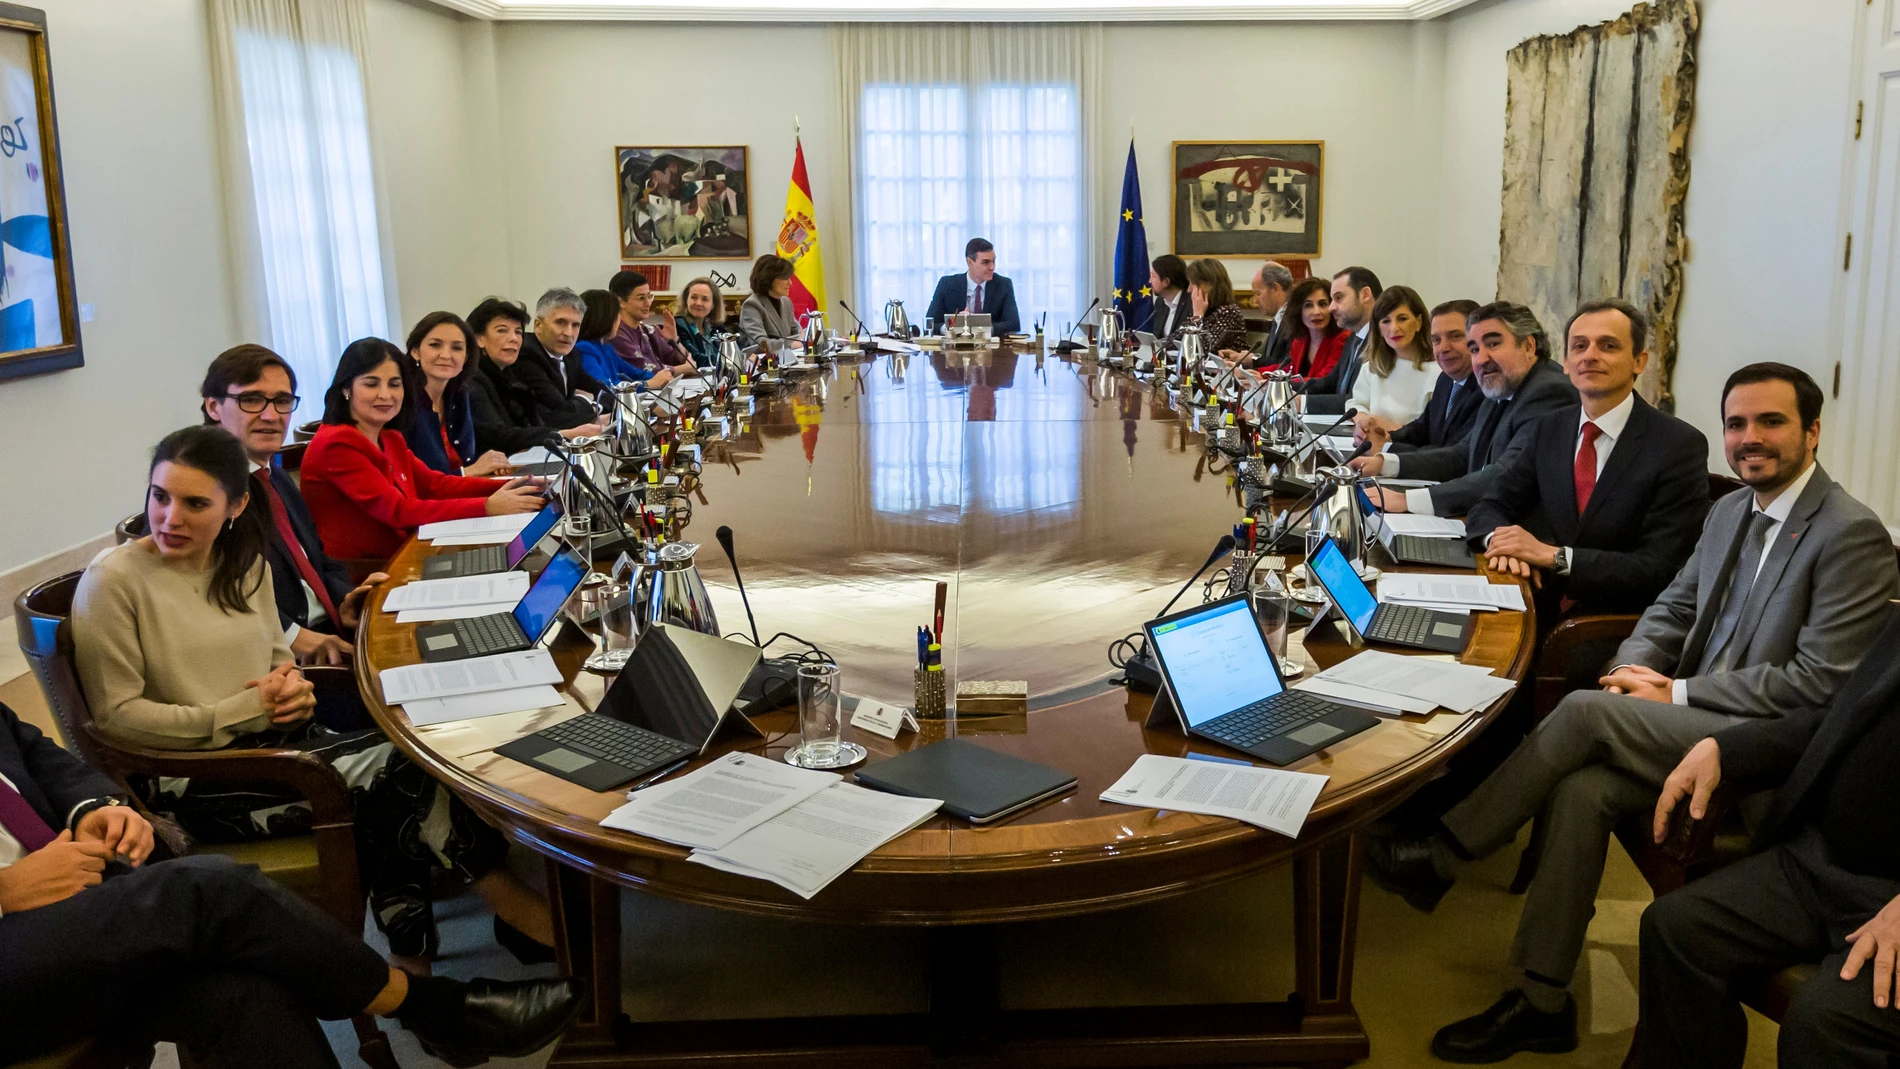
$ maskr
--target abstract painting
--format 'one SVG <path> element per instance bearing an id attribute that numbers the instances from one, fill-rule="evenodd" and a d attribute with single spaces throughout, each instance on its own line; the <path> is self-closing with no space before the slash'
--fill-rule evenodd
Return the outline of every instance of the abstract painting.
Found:
<path id="1" fill-rule="evenodd" d="M 1171 252 L 1184 257 L 1270 257 L 1317 258 L 1320 253 L 1324 142 L 1318 141 L 1226 142 L 1173 142 Z"/>
<path id="2" fill-rule="evenodd" d="M 0 3 L 0 379 L 80 366 L 82 360 L 47 50 L 44 12 Z"/>
<path id="3" fill-rule="evenodd" d="M 727 147 L 648 148 L 622 146 L 615 149 L 621 250 L 623 259 L 751 258 L 748 150 L 745 146 Z"/>

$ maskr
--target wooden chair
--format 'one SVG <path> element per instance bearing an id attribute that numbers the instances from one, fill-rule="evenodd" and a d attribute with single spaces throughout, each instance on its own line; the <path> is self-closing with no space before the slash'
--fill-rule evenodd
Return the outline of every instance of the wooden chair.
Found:
<path id="1" fill-rule="evenodd" d="M 355 850 L 353 809 L 345 783 L 335 770 L 313 755 L 287 749 L 249 749 L 210 751 L 166 751 L 134 746 L 109 738 L 96 727 L 76 674 L 70 618 L 73 597 L 81 573 L 73 572 L 45 582 L 20 595 L 15 606 L 20 646 L 42 688 L 65 742 L 89 764 L 125 786 L 127 775 L 183 777 L 285 785 L 308 801 L 315 817 L 313 831 L 306 835 L 241 843 L 198 845 L 198 852 L 221 854 L 243 864 L 254 864 L 269 877 L 320 906 L 352 935 L 362 932 L 366 911 Z M 398 1069 L 387 1038 L 370 1016 L 354 1018 L 361 1059 L 376 1069 Z M 320 689 L 355 685 L 350 669 L 313 667 L 305 672 Z"/>
<path id="2" fill-rule="evenodd" d="M 294 443 L 306 443 L 312 439 L 321 425 L 321 420 L 314 420 L 294 426 L 292 430 L 292 439 Z"/>
<path id="3" fill-rule="evenodd" d="M 149 534 L 149 523 L 147 515 L 142 511 L 124 518 L 115 528 L 115 544 L 121 545 Z"/>

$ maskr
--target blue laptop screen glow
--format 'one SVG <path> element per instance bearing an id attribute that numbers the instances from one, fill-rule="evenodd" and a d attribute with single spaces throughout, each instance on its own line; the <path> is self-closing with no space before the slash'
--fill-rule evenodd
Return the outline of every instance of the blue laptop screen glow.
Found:
<path id="1" fill-rule="evenodd" d="M 586 573 L 586 567 L 581 558 L 571 552 L 564 552 L 555 556 L 513 610 L 513 615 L 530 642 L 538 642 L 563 606 L 572 595 Z"/>
<path id="2" fill-rule="evenodd" d="M 508 566 L 512 571 L 549 532 L 560 518 L 560 509 L 556 500 L 551 502 L 537 513 L 509 545 L 507 553 Z"/>
<path id="3" fill-rule="evenodd" d="M 1284 687 L 1274 667 L 1254 617 L 1245 599 L 1237 599 L 1153 628 L 1153 639 L 1166 670 L 1172 696 L 1189 726 L 1193 727 L 1282 692 Z"/>
<path id="4" fill-rule="evenodd" d="M 1376 600 L 1331 538 L 1325 540 L 1311 563 L 1318 577 L 1332 599 L 1361 634 L 1365 633 L 1377 608 Z"/>

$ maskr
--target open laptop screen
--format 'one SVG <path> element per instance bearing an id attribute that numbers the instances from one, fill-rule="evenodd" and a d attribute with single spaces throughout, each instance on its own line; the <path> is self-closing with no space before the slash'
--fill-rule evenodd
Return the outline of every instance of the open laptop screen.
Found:
<path id="1" fill-rule="evenodd" d="M 1377 609 L 1376 599 L 1331 538 L 1326 538 L 1310 562 L 1315 573 L 1331 598 L 1361 635 L 1365 634 Z"/>
<path id="2" fill-rule="evenodd" d="M 1282 692 L 1284 688 L 1246 598 L 1238 597 L 1216 602 L 1151 628 L 1153 640 L 1167 675 L 1172 697 L 1191 728 Z"/>
<path id="3" fill-rule="evenodd" d="M 559 496 L 550 496 L 547 505 L 534 516 L 509 544 L 506 556 L 509 570 L 515 569 L 524 560 L 538 543 L 550 532 L 561 516 Z"/>
<path id="4" fill-rule="evenodd" d="M 513 610 L 515 619 L 530 642 L 538 642 L 586 575 L 587 566 L 578 555 L 568 550 L 555 556 Z"/>

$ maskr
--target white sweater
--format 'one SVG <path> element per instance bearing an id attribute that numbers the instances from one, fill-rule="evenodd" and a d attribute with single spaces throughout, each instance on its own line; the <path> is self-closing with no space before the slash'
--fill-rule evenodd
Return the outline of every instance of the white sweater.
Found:
<path id="1" fill-rule="evenodd" d="M 1408 423 L 1423 413 L 1429 402 L 1436 382 L 1441 373 L 1435 362 L 1429 361 L 1421 368 L 1413 366 L 1409 360 L 1401 358 L 1387 377 L 1381 378 L 1373 374 L 1369 367 L 1362 369 L 1356 380 L 1348 405 L 1398 426 Z"/>

